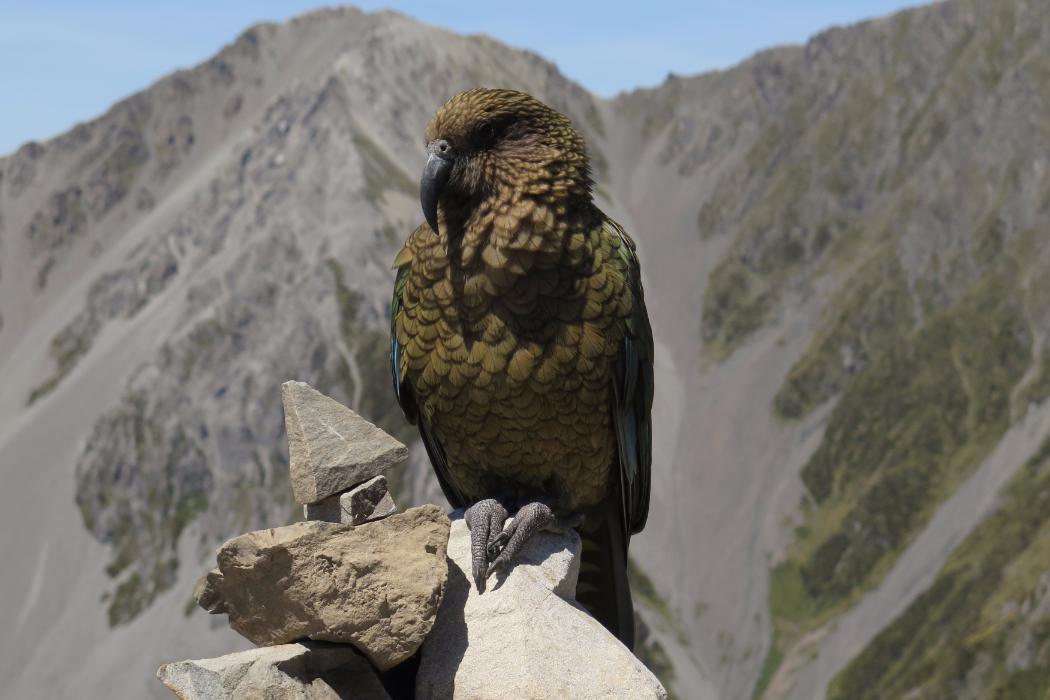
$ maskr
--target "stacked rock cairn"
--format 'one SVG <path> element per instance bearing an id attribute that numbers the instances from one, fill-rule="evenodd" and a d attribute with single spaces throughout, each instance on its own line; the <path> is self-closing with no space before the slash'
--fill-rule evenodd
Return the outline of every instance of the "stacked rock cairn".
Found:
<path id="1" fill-rule="evenodd" d="M 351 410 L 302 382 L 286 382 L 282 388 L 290 462 L 291 482 L 295 499 L 303 506 L 305 519 L 357 525 L 393 514 L 396 509 L 383 472 L 406 461 L 409 452 L 404 445 Z"/>
<path id="2" fill-rule="evenodd" d="M 587 697 L 666 698 L 662 685 L 634 656 L 574 601 L 581 545 L 577 533 L 542 533 L 527 544 L 514 568 L 482 596 L 470 583 L 470 535 L 459 511 L 452 518 L 436 505 L 425 505 L 397 513 L 383 473 L 407 460 L 407 447 L 352 411 L 302 382 L 286 382 L 282 388 L 293 494 L 305 510 L 303 522 L 239 535 L 217 549 L 217 567 L 201 578 L 193 592 L 199 605 L 212 614 L 227 614 L 232 628 L 259 647 L 219 657 L 163 664 L 156 676 L 182 700 L 254 699 L 307 700 L 400 700 L 404 698 L 564 698 Z"/>
<path id="3" fill-rule="evenodd" d="M 218 566 L 199 581 L 194 593 L 199 605 L 214 614 L 228 613 L 231 627 L 262 648 L 210 659 L 164 664 L 157 673 L 162 682 L 184 700 L 223 698 L 388 698 L 407 682 L 384 677 L 384 673 L 411 658 L 432 626 L 447 577 L 446 549 L 449 525 L 446 513 L 432 505 L 397 514 L 384 473 L 405 461 L 409 453 L 404 445 L 342 404 L 299 381 L 282 385 L 291 482 L 295 500 L 303 507 L 305 522 L 236 536 L 217 551 Z M 396 602 L 398 610 L 385 609 Z"/>

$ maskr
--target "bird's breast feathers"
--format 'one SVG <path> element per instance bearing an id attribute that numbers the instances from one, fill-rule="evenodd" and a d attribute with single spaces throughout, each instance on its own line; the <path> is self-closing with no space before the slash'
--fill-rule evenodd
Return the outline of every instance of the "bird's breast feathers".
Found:
<path id="1" fill-rule="evenodd" d="M 633 302 L 617 248 L 626 242 L 604 225 L 600 230 L 568 234 L 557 261 L 541 267 L 520 259 L 521 253 L 505 249 L 482 250 L 476 264 L 464 267 L 453 263 L 446 242 L 425 227 L 416 230 L 395 262 L 406 276 L 394 329 L 402 349 L 399 372 L 414 390 L 421 410 L 461 472 L 523 471 L 523 478 L 542 481 L 552 478 L 587 481 L 593 486 L 566 490 L 598 501 L 604 494 L 606 473 L 616 444 L 609 421 L 610 374 Z"/>

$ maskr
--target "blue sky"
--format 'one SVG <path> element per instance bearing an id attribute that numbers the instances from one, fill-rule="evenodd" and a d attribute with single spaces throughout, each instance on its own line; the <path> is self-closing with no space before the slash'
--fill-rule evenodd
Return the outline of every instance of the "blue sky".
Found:
<path id="1" fill-rule="evenodd" d="M 5 106 L 0 114 L 0 154 L 8 153 L 27 140 L 48 138 L 102 112 L 113 102 L 144 87 L 168 72 L 203 61 L 255 21 L 284 19 L 320 6 L 315 0 L 183 0 L 177 3 L 154 0 L 0 0 L 0 92 Z M 512 2 L 390 2 L 356 2 L 367 10 L 391 7 L 429 23 L 465 33 L 483 32 L 517 47 L 529 48 L 556 62 L 563 72 L 600 95 L 661 82 L 669 72 L 685 75 L 732 65 L 763 48 L 778 44 L 799 43 L 825 27 L 883 15 L 917 3 L 894 0 L 698 0 L 687 2 L 652 0 L 643 3 L 583 2 L 536 0 Z"/>

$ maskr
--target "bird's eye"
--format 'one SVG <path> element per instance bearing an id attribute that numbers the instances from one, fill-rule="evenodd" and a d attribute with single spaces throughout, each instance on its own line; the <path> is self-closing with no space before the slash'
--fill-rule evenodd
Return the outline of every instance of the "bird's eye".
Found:
<path id="1" fill-rule="evenodd" d="M 492 122 L 487 122 L 482 124 L 478 131 L 478 136 L 481 143 L 485 145 L 490 145 L 496 140 L 497 134 L 497 130 L 496 125 Z"/>

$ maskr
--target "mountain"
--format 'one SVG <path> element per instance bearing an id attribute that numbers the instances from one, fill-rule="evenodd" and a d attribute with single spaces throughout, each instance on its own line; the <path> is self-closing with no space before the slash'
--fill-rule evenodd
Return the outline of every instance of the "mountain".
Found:
<path id="1" fill-rule="evenodd" d="M 423 126 L 436 107 L 457 91 L 479 84 L 523 88 L 568 114 L 587 138 L 595 162 L 599 203 L 638 239 L 657 348 L 653 506 L 648 528 L 632 542 L 632 575 L 646 640 L 639 652 L 681 698 L 1038 697 L 1050 686 L 1050 509 L 1045 507 L 1050 459 L 1050 254 L 1046 245 L 1050 215 L 1050 6 L 1040 0 L 952 0 L 817 35 L 804 46 L 772 48 L 735 67 L 601 100 L 570 81 L 545 59 L 480 36 L 457 36 L 388 12 L 324 10 L 281 24 L 255 25 L 204 65 L 174 74 L 51 142 L 27 144 L 0 162 L 0 508 L 9 531 L 0 581 L 0 673 L 15 696 L 165 697 L 151 673 L 163 661 L 243 649 L 249 645 L 191 605 L 189 591 L 217 545 L 232 534 L 293 521 L 278 386 L 288 378 L 309 381 L 406 440 L 412 436 L 393 403 L 386 366 L 390 261 L 420 217 L 416 193 Z M 395 487 L 402 504 L 441 499 L 417 444 L 409 471 Z"/>
<path id="2" fill-rule="evenodd" d="M 1047 298 L 1047 120 L 1050 6 L 1035 2 L 947 2 L 817 36 L 804 47 L 769 51 L 729 71 L 669 83 L 617 99 L 617 111 L 633 118 L 634 149 L 625 156 L 640 177 L 616 189 L 643 238 L 654 298 L 664 301 L 656 323 L 658 337 L 671 348 L 684 402 L 677 405 L 673 455 L 661 455 L 665 478 L 657 492 L 678 495 L 677 517 L 657 519 L 648 534 L 670 558 L 670 604 L 726 697 L 749 697 L 756 677 L 767 698 L 816 698 L 856 654 L 859 681 L 836 697 L 900 697 L 915 689 L 918 697 L 996 696 L 1000 677 L 1046 666 L 1037 652 L 1015 668 L 1004 650 L 1015 626 L 990 609 L 965 633 L 929 620 L 922 654 L 893 645 L 869 657 L 875 635 L 900 614 L 910 622 L 923 611 L 908 607 L 933 583 L 952 551 L 1000 501 L 997 489 L 1035 453 L 1045 437 Z M 956 676 L 928 689 L 920 683 L 931 661 L 959 653 L 955 635 L 982 633 L 992 621 L 1001 626 L 983 648 L 988 674 L 965 676 L 967 663 L 955 665 Z M 1008 599 L 1021 610 L 1038 590 L 1025 578 Z M 654 562 L 656 547 L 637 547 L 639 562 Z M 891 659 L 912 669 L 903 684 Z"/>

